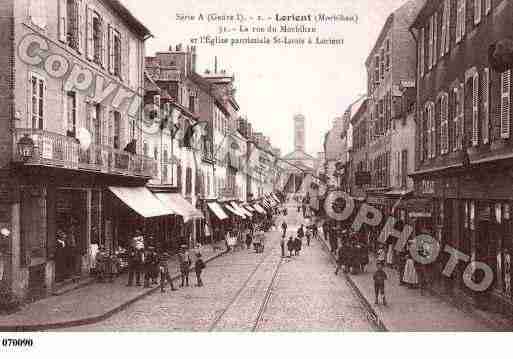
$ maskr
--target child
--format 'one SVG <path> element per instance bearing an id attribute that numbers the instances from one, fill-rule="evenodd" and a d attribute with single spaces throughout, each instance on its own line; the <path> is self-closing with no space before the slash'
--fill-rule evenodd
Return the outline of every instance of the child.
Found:
<path id="1" fill-rule="evenodd" d="M 383 301 L 383 305 L 387 305 L 385 295 L 385 280 L 387 280 L 387 276 L 384 270 L 383 269 L 383 263 L 378 262 L 377 267 L 377 269 L 373 276 L 374 283 L 375 289 L 375 304 L 378 304 L 379 294 L 382 294 Z"/>
<path id="2" fill-rule="evenodd" d="M 203 270 L 206 266 L 204 262 L 201 257 L 203 256 L 199 252 L 196 254 L 197 258 L 195 262 L 195 269 L 197 281 L 197 286 L 199 287 L 203 286 L 203 283 L 201 278 L 201 274 Z"/>
<path id="3" fill-rule="evenodd" d="M 166 292 L 165 291 L 165 282 L 167 281 L 171 287 L 171 291 L 175 291 L 176 289 L 174 288 L 173 281 L 170 275 L 169 271 L 168 262 L 170 258 L 168 254 L 164 252 L 159 256 L 159 260 L 160 282 L 160 288 L 162 293 Z"/>
<path id="4" fill-rule="evenodd" d="M 289 252 L 289 258 L 293 256 L 294 248 L 294 241 L 292 235 L 287 242 L 287 248 Z"/>
<path id="5" fill-rule="evenodd" d="M 381 244 L 378 249 L 377 252 L 377 263 L 384 265 L 385 263 L 386 258 L 386 254 L 384 246 Z"/>

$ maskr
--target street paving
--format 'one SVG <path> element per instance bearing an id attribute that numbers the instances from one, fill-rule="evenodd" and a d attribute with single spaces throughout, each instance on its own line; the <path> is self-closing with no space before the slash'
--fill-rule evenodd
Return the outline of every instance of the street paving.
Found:
<path id="1" fill-rule="evenodd" d="M 245 249 L 230 253 L 209 263 L 203 275 L 204 287 L 193 286 L 182 288 L 175 292 L 156 293 L 137 302 L 107 320 L 91 325 L 73 328 L 74 331 L 278 331 L 370 331 L 374 329 L 372 325 L 367 319 L 365 310 L 344 279 L 333 275 L 333 267 L 319 242 L 313 241 L 311 247 L 304 246 L 300 256 L 282 259 L 279 246 L 280 233 L 274 231 L 269 233 L 264 254 L 257 254 L 252 250 Z M 296 214 L 291 213 L 286 221 L 297 222 Z M 191 273 L 191 285 L 195 284 L 195 276 Z M 278 219 L 280 225 L 282 220 Z"/>

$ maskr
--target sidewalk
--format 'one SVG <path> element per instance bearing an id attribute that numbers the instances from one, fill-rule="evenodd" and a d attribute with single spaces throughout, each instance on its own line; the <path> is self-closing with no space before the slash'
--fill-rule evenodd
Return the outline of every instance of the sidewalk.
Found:
<path id="1" fill-rule="evenodd" d="M 389 331 L 401 332 L 408 331 L 490 331 L 499 329 L 491 326 L 478 316 L 463 310 L 434 294 L 425 293 L 424 297 L 420 295 L 420 290 L 407 288 L 399 285 L 399 276 L 397 271 L 389 268 L 385 268 L 388 278 L 386 285 L 387 306 L 374 304 L 375 298 L 374 285 L 372 276 L 376 269 L 374 259 L 371 255 L 371 262 L 367 267 L 366 272 L 355 275 L 345 274 L 347 279 L 366 303 L 376 317 L 375 319 L 380 326 Z M 327 243 L 321 239 L 327 248 Z"/>
<path id="2" fill-rule="evenodd" d="M 131 304 L 159 290 L 159 285 L 151 288 L 135 287 L 126 287 L 128 275 L 125 273 L 116 279 L 114 283 L 100 283 L 96 282 L 62 295 L 49 297 L 26 306 L 16 313 L 5 316 L 0 316 L 0 332 L 15 331 L 39 331 L 83 325 L 94 323 L 105 319 L 122 310 Z M 221 251 L 214 251 L 210 245 L 202 246 L 201 251 L 206 262 L 210 261 L 224 254 L 225 247 L 223 243 Z M 172 271 L 175 287 L 179 286 L 176 280 L 179 276 L 178 266 L 175 256 L 169 263 L 169 267 Z M 173 295 L 168 286 L 164 295 Z M 190 274 L 190 284 L 195 282 L 194 275 Z"/>

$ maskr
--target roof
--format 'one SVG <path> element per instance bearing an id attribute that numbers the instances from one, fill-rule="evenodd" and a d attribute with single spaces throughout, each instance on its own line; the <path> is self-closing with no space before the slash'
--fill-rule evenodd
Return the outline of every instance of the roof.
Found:
<path id="1" fill-rule="evenodd" d="M 127 23 L 130 25 L 131 30 L 139 34 L 144 37 L 148 37 L 152 36 L 150 30 L 132 14 L 130 10 L 119 1 L 117 0 L 104 0 L 113 10 L 117 12 L 120 17 Z"/>
<path id="2" fill-rule="evenodd" d="M 440 2 L 436 0 L 426 0 L 425 4 L 417 15 L 411 26 L 411 28 L 417 28 L 421 26 L 422 26 L 423 20 L 427 17 L 431 15 L 440 4 Z"/>
<path id="3" fill-rule="evenodd" d="M 307 153 L 303 151 L 299 150 L 297 150 L 288 154 L 283 157 L 285 159 L 290 159 L 305 160 L 303 159 L 310 160 L 315 160 L 315 158 Z"/>

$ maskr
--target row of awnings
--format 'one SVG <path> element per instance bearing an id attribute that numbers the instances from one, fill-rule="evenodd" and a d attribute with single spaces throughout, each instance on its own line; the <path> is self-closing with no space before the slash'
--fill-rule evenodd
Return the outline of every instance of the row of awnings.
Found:
<path id="1" fill-rule="evenodd" d="M 196 219 L 203 219 L 204 217 L 201 211 L 197 209 L 180 194 L 176 193 L 157 193 L 153 194 L 147 187 L 116 187 L 112 186 L 108 188 L 113 194 L 129 207 L 141 216 L 145 218 L 151 218 L 172 215 L 177 215 L 182 216 L 185 222 Z"/>
<path id="2" fill-rule="evenodd" d="M 190 203 L 179 193 L 152 193 L 147 187 L 116 187 L 112 186 L 108 189 L 125 204 L 141 216 L 145 218 L 151 218 L 172 215 L 177 215 L 182 216 L 185 222 L 197 219 L 204 219 L 202 212 L 196 208 Z M 208 202 L 207 206 L 219 220 L 224 220 L 229 218 L 227 212 L 242 219 L 251 219 L 255 213 L 266 215 L 266 210 L 262 207 L 272 208 L 281 203 L 275 194 L 271 194 L 260 200 L 260 203 L 248 204 L 240 204 L 234 201 L 228 202 L 221 204 L 217 202 Z"/>

